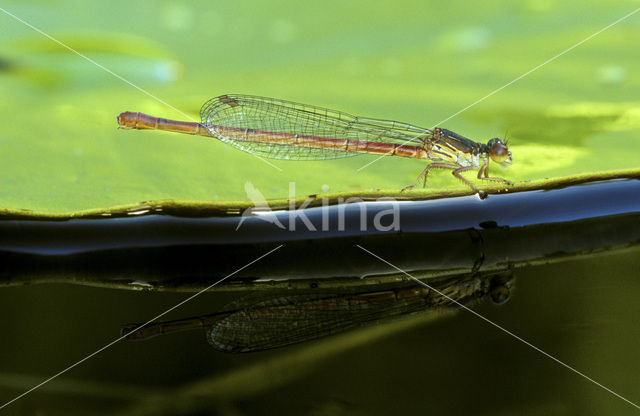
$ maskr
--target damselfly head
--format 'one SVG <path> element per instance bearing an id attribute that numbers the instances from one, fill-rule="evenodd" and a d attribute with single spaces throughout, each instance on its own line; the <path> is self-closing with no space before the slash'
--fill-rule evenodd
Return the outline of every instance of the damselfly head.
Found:
<path id="1" fill-rule="evenodd" d="M 504 272 L 496 275 L 491 279 L 489 289 L 489 295 L 495 304 L 503 304 L 507 302 L 510 298 L 512 289 L 514 284 L 514 275 L 510 272 Z"/>
<path id="2" fill-rule="evenodd" d="M 510 165 L 512 162 L 512 157 L 511 153 L 508 149 L 508 146 L 506 142 L 499 138 L 492 138 L 487 144 L 487 151 L 492 160 L 503 165 Z"/>

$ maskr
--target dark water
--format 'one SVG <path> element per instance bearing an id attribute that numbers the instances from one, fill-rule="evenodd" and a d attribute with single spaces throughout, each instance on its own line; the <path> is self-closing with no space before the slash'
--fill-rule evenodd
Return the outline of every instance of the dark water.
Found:
<path id="1" fill-rule="evenodd" d="M 6 414 L 231 414 L 427 414 L 633 414 L 638 409 L 466 310 L 449 308 L 423 312 L 390 322 L 367 325 L 340 334 L 260 352 L 231 354 L 212 349 L 201 330 L 169 334 L 138 342 L 121 341 L 7 407 Z M 509 302 L 498 306 L 486 298 L 467 304 L 474 311 L 633 402 L 640 402 L 640 302 L 640 268 L 639 221 L 633 202 L 637 195 L 625 195 L 631 202 L 624 211 L 604 212 L 616 201 L 584 200 L 579 208 L 565 205 L 565 211 L 589 213 L 553 222 L 547 213 L 541 221 L 513 216 L 529 223 L 506 228 L 498 214 L 496 224 L 476 227 L 473 233 L 451 230 L 450 241 L 470 241 L 471 254 L 460 244 L 442 248 L 463 260 L 462 277 L 470 278 L 498 266 L 513 273 L 514 285 Z M 148 320 L 187 298 L 189 293 L 116 290 L 67 284 L 100 270 L 101 264 L 65 261 L 48 275 L 68 283 L 2 287 L 0 292 L 2 344 L 0 359 L 0 400 L 7 401 L 116 339 L 123 324 Z M 244 304 L 245 292 L 212 289 L 161 318 L 168 320 L 213 313 L 231 302 Z M 409 262 L 415 271 L 436 263 L 399 255 L 403 247 L 382 239 L 376 248 L 395 260 Z M 29 282 L 20 275 L 15 251 L 5 249 L 2 278 L 5 283 Z M 259 296 L 291 297 L 292 291 L 281 287 L 266 291 L 263 283 Z M 287 257 L 301 270 L 308 258 Z M 334 244 L 334 263 L 344 255 Z M 362 252 L 360 262 L 379 262 Z M 40 266 L 29 273 L 46 275 L 47 269 Z M 123 265 L 113 264 L 107 270 L 124 270 Z M 380 286 L 364 282 L 369 291 Z M 148 264 L 151 270 L 162 270 L 157 264 Z M 352 285 L 343 289 L 353 295 Z M 323 282 L 316 273 L 313 282 Z M 388 289 L 392 279 L 381 285 Z"/>
<path id="2" fill-rule="evenodd" d="M 117 218 L 59 220 L 0 217 L 0 258 L 4 272 L 0 277 L 0 285 L 53 280 L 129 285 L 135 281 L 143 281 L 155 288 L 201 289 L 234 272 L 234 281 L 315 279 L 318 285 L 329 278 L 359 279 L 366 276 L 389 274 L 389 265 L 364 254 L 360 246 L 377 253 L 400 269 L 414 273 L 430 274 L 497 269 L 626 246 L 639 240 L 640 180 L 591 183 L 552 190 L 493 195 L 484 201 L 472 196 L 426 201 L 372 202 L 306 209 L 303 215 L 291 216 L 290 211 L 273 212 L 271 217 L 251 216 L 240 219 L 237 215 L 194 218 L 171 215 L 140 215 Z M 239 271 L 244 265 L 280 246 L 278 253 Z M 376 227 L 376 218 L 384 218 L 384 227 Z"/>
<path id="3" fill-rule="evenodd" d="M 232 355 L 212 350 L 201 331 L 168 335 L 141 342 L 120 342 L 11 406 L 7 414 L 23 414 L 41 411 L 45 414 L 103 413 L 147 404 L 155 415 L 162 409 L 181 413 L 184 406 L 195 414 L 204 410 L 222 414 L 387 414 L 396 411 L 412 414 L 428 412 L 475 414 L 633 414 L 636 409 L 467 312 L 460 312 L 431 321 L 419 316 L 397 323 L 370 328 L 317 341 L 259 353 Z M 626 252 L 518 270 L 513 296 L 507 304 L 499 306 L 484 301 L 472 309 L 633 401 L 638 400 L 640 350 L 639 297 L 640 252 L 637 248 Z M 63 285 L 4 288 L 0 294 L 3 309 L 2 400 L 6 400 L 62 369 L 114 339 L 122 322 L 145 319 L 185 298 L 184 294 L 129 292 Z M 172 318 L 207 312 L 238 295 L 214 293 L 204 295 L 171 314 Z M 188 392 L 197 382 L 205 385 L 195 400 Z M 159 394 L 159 408 L 144 401 Z"/>

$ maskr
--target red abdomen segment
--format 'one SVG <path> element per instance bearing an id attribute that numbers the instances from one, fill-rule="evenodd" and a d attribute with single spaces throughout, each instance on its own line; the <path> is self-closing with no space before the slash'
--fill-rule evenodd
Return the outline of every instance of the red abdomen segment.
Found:
<path id="1" fill-rule="evenodd" d="M 285 147 L 323 149 L 339 152 L 377 154 L 386 154 L 396 156 L 412 158 L 427 158 L 426 150 L 419 146 L 404 145 L 391 143 L 324 137 L 243 128 L 222 126 L 206 126 L 201 123 L 178 121 L 155 117 L 137 112 L 123 112 L 117 118 L 119 126 L 125 129 L 148 129 L 161 130 L 208 137 L 214 137 L 224 141 L 232 141 L 238 143 L 246 143 L 246 147 L 251 148 L 251 144 L 278 145 Z M 289 159 L 295 159 L 294 151 Z"/>
<path id="2" fill-rule="evenodd" d="M 117 118 L 118 123 L 121 128 L 128 129 L 150 129 L 170 131 L 180 133 L 213 137 L 209 130 L 204 127 L 200 123 L 192 122 L 177 121 L 154 117 L 143 113 L 135 112 L 122 112 Z"/>

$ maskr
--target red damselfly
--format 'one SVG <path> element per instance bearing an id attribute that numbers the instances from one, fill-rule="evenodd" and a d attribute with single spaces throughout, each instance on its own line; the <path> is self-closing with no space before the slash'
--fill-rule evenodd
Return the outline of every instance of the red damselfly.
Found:
<path id="1" fill-rule="evenodd" d="M 452 174 L 477 192 L 481 191 L 460 173 L 476 169 L 478 179 L 512 184 L 505 179 L 489 176 L 489 160 L 504 165 L 512 164 L 512 158 L 506 142 L 499 138 L 492 138 L 485 144 L 473 141 L 444 128 L 427 129 L 401 122 L 353 116 L 339 111 L 277 99 L 245 95 L 228 94 L 211 99 L 202 106 L 200 123 L 169 120 L 135 112 L 122 112 L 117 119 L 119 126 L 126 129 L 156 129 L 217 138 L 223 142 L 255 155 L 268 158 L 294 160 L 314 160 L 340 158 L 360 154 L 377 154 L 430 160 L 428 164 L 413 184 L 402 189 L 412 188 L 423 177 L 425 186 L 430 169 L 452 169 Z"/>

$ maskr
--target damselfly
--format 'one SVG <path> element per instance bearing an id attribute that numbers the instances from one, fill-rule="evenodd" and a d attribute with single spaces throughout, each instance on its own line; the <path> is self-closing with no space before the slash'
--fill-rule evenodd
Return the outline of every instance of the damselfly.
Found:
<path id="1" fill-rule="evenodd" d="M 160 335 L 195 329 L 205 329 L 207 340 L 215 349 L 226 352 L 247 352 L 260 351 L 312 340 L 372 325 L 391 321 L 419 313 L 433 312 L 437 313 L 443 309 L 454 308 L 489 297 L 496 303 L 505 303 L 509 298 L 514 278 L 510 271 L 503 272 L 478 274 L 474 276 L 462 275 L 429 281 L 429 287 L 414 287 L 408 286 L 349 293 L 280 293 L 276 295 L 263 295 L 257 298 L 248 297 L 240 299 L 215 313 L 163 322 L 125 325 L 122 332 L 130 340 L 141 340 Z"/>
<path id="2" fill-rule="evenodd" d="M 478 179 L 512 184 L 505 179 L 489 176 L 489 160 L 504 165 L 512 164 L 512 158 L 506 142 L 499 138 L 493 138 L 485 144 L 476 142 L 443 128 L 426 129 L 401 122 L 353 116 L 339 111 L 276 99 L 245 95 L 228 94 L 213 98 L 202 106 L 200 123 L 169 120 L 135 112 L 122 112 L 117 119 L 119 126 L 126 129 L 156 129 L 203 136 L 213 137 L 242 150 L 266 158 L 297 160 L 332 159 L 366 153 L 431 160 L 413 184 L 402 189 L 413 188 L 422 177 L 425 185 L 430 169 L 452 169 L 452 174 L 474 190 L 480 192 L 477 187 L 460 174 L 465 171 L 476 170 Z"/>

